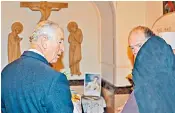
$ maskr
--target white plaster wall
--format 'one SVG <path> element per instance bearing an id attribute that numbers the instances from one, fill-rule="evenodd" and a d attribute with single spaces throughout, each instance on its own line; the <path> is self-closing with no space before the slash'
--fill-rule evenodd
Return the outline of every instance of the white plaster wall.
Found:
<path id="1" fill-rule="evenodd" d="M 116 76 L 115 85 L 118 86 L 125 86 L 130 85 L 128 81 L 127 81 L 125 77 L 129 74 L 131 73 L 132 66 L 129 59 L 128 58 L 127 50 L 128 44 L 128 35 L 131 29 L 136 26 L 141 25 L 145 25 L 145 16 L 146 6 L 145 2 L 132 2 L 134 1 L 125 2 L 119 1 L 121 2 L 117 2 L 116 7 L 116 12 L 117 16 L 116 21 L 116 49 L 117 47 L 116 56 Z"/>
<path id="2" fill-rule="evenodd" d="M 100 47 L 101 55 L 100 53 L 101 70 L 102 78 L 111 83 L 112 84 L 114 84 L 114 75 L 115 61 L 114 56 L 115 46 L 114 48 L 115 42 L 114 44 L 115 36 L 115 7 L 113 3 L 114 2 L 108 2 L 105 1 L 101 2 L 95 2 L 96 6 L 97 6 L 100 13 L 100 17 L 101 17 L 100 23 L 101 29 L 100 28 L 101 34 L 101 41 L 100 39 L 101 46 L 100 44 L 101 48 Z"/>
<path id="3" fill-rule="evenodd" d="M 118 1 L 120 2 L 116 2 L 116 54 L 116 72 L 115 83 L 113 83 L 117 86 L 125 86 L 130 85 L 130 84 L 125 77 L 132 72 L 132 66 L 128 57 L 127 51 L 128 43 L 128 36 L 133 27 L 135 27 L 139 25 L 143 25 L 151 28 L 154 22 L 163 14 L 162 7 L 162 1 Z"/>
<path id="4" fill-rule="evenodd" d="M 72 20 L 77 22 L 79 26 L 83 33 L 82 54 L 83 58 L 81 62 L 81 66 L 80 66 L 82 73 L 89 72 L 100 73 L 100 58 L 99 53 L 100 55 L 99 46 L 99 32 L 98 15 L 95 8 L 94 7 L 91 2 L 68 2 L 68 8 L 64 9 L 62 9 L 58 12 L 52 12 L 50 17 L 49 20 L 51 20 L 57 23 L 64 29 L 65 35 L 65 50 L 64 57 L 63 61 L 66 69 L 70 68 L 69 67 L 68 56 L 69 56 L 68 49 L 69 48 L 68 39 L 69 32 L 67 30 L 67 26 L 68 22 Z M 1 20 L 2 25 L 1 30 L 2 34 L 1 35 L 1 53 L 2 51 L 1 59 L 2 61 L 1 66 L 1 70 L 5 66 L 6 66 L 8 62 L 7 51 L 7 45 L 8 35 L 11 31 L 11 26 L 13 22 L 18 21 L 22 23 L 24 27 L 24 28 L 23 32 L 19 36 L 24 38 L 23 39 L 21 43 L 21 51 L 27 50 L 29 47 L 29 40 L 28 38 L 31 34 L 36 24 L 40 19 L 40 12 L 36 11 L 31 11 L 30 9 L 26 8 L 20 8 L 20 2 L 2 2 L 1 5 L 1 13 L 2 11 Z M 79 77 L 75 76 L 71 79 L 83 79 L 84 77 L 83 75 Z"/>

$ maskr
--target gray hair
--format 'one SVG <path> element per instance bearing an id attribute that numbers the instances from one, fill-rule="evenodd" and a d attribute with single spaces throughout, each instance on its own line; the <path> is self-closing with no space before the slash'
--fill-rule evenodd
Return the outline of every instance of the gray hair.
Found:
<path id="1" fill-rule="evenodd" d="M 138 26 L 134 28 L 133 28 L 129 35 L 130 38 L 130 35 L 134 32 L 139 31 L 143 31 L 144 34 L 146 39 L 148 39 L 152 36 L 156 36 L 155 35 L 152 30 L 147 27 L 143 26 Z"/>
<path id="2" fill-rule="evenodd" d="M 38 23 L 35 29 L 30 38 L 30 42 L 35 41 L 37 41 L 39 37 L 43 35 L 48 37 L 48 39 L 53 39 L 53 38 L 55 34 L 56 30 L 60 31 L 60 34 L 58 34 L 62 37 L 65 37 L 62 35 L 64 35 L 62 27 L 61 29 L 58 24 L 48 20 L 45 21 L 40 21 L 42 22 Z"/>

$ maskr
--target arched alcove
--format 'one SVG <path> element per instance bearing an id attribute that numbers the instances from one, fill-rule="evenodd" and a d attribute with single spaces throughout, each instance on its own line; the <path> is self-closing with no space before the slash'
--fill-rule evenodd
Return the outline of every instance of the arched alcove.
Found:
<path id="1" fill-rule="evenodd" d="M 82 47 L 84 48 L 83 53 L 84 62 L 82 59 L 83 66 L 84 69 L 81 71 L 87 72 L 91 71 L 92 72 L 97 72 L 101 73 L 103 78 L 113 84 L 115 79 L 114 77 L 115 73 L 115 51 L 115 38 L 116 34 L 115 33 L 116 29 L 115 28 L 116 24 L 115 7 L 113 2 L 97 2 L 99 1 L 91 2 L 81 2 L 83 1 L 76 2 L 68 2 L 69 6 L 68 8 L 63 9 L 58 12 L 52 12 L 48 20 L 56 21 L 55 22 L 59 23 L 62 28 L 64 28 L 65 34 L 65 42 L 67 54 L 65 51 L 66 56 L 64 64 L 68 67 L 68 45 L 67 38 L 69 34 L 67 30 L 67 25 L 69 21 L 74 20 L 78 23 L 83 32 L 84 37 L 84 41 Z M 23 31 L 20 35 L 23 39 L 21 43 L 21 52 L 25 51 L 25 50 L 29 49 L 29 38 L 31 34 L 41 15 L 39 11 L 32 11 L 27 8 L 20 8 L 20 2 L 1 2 L 2 16 L 2 27 L 1 32 L 2 32 L 1 36 L 2 46 L 1 44 L 2 50 L 2 60 L 1 69 L 5 67 L 8 63 L 7 58 L 8 58 L 7 53 L 7 47 L 8 35 L 11 31 L 11 26 L 13 22 L 18 21 L 22 23 L 24 27 Z M 85 77 L 77 77 L 77 79 L 82 79 Z M 18 13 L 18 15 L 15 14 Z"/>
<path id="2" fill-rule="evenodd" d="M 100 45 L 100 60 L 101 70 L 102 78 L 113 84 L 114 82 L 115 84 L 115 70 L 116 54 L 115 56 L 116 50 L 116 46 L 115 42 L 116 36 L 116 12 L 115 7 L 113 2 L 92 2 L 92 3 L 96 9 L 99 16 L 98 18 L 99 20 L 99 27 Z"/>
<path id="3" fill-rule="evenodd" d="M 160 34 L 158 33 L 165 32 L 175 32 L 175 18 L 174 20 L 175 16 L 175 12 L 170 12 L 172 13 L 168 13 L 159 17 L 154 23 L 152 26 L 152 30 L 158 35 Z"/>

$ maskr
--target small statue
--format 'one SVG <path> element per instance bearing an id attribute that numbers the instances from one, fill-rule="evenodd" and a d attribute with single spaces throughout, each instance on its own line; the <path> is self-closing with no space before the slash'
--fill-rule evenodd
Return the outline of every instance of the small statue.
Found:
<path id="1" fill-rule="evenodd" d="M 16 22 L 14 23 L 13 23 L 11 27 L 12 31 L 8 36 L 8 62 L 10 63 L 17 59 L 21 56 L 20 43 L 20 41 L 23 39 L 19 37 L 18 34 L 20 34 L 23 30 L 23 26 L 20 22 Z"/>
<path id="2" fill-rule="evenodd" d="M 69 65 L 71 72 L 72 75 L 79 75 L 79 76 L 81 75 L 80 68 L 80 62 L 82 58 L 81 51 L 81 44 L 83 40 L 83 35 L 81 29 L 79 29 L 77 23 L 75 22 L 70 22 L 67 27 L 67 28 L 70 33 L 68 39 L 69 44 L 70 42 L 69 51 Z"/>

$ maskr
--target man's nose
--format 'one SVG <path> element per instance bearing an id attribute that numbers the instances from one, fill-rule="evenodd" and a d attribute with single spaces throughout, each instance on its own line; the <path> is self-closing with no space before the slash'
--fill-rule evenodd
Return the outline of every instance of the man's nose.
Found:
<path id="1" fill-rule="evenodd" d="M 61 52 L 64 52 L 64 45 L 62 45 L 61 48 Z"/>
<path id="2" fill-rule="evenodd" d="M 136 54 L 137 54 L 138 50 L 137 48 L 134 48 L 133 53 Z"/>

